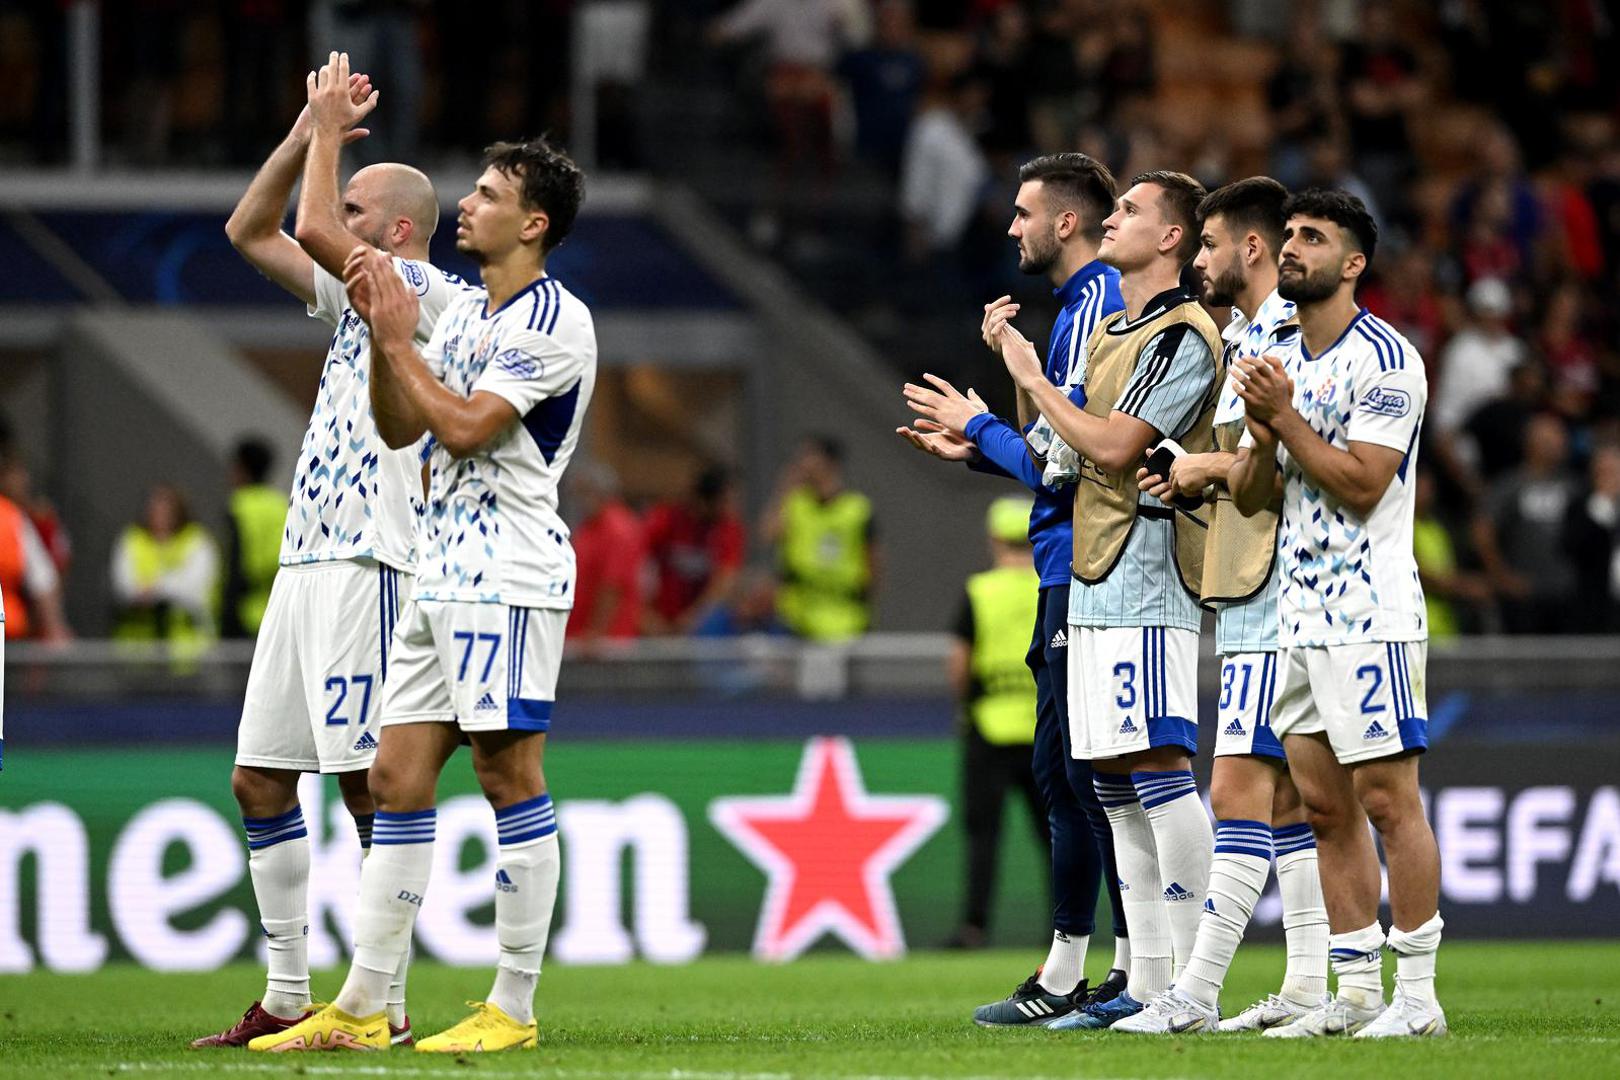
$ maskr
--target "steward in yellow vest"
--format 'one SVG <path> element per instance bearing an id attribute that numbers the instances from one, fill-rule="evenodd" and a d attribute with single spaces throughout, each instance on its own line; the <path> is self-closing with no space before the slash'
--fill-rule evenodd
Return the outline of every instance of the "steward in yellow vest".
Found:
<path id="1" fill-rule="evenodd" d="M 261 624 L 278 567 L 287 507 L 287 493 L 265 484 L 273 459 L 269 447 L 258 439 L 247 439 L 237 445 L 233 466 L 234 489 L 230 498 L 224 593 L 221 606 L 221 636 L 229 638 L 254 638 Z"/>
<path id="2" fill-rule="evenodd" d="M 1009 495 L 992 503 L 987 520 L 994 566 L 967 579 L 965 604 L 957 624 L 950 662 L 950 678 L 963 705 L 962 816 L 968 845 L 963 920 L 956 939 L 965 945 L 984 942 L 994 887 L 1003 808 L 1010 792 L 1021 792 L 1043 849 L 1048 842 L 1046 804 L 1035 781 L 1032 752 L 1038 703 L 1035 679 L 1027 663 L 1029 632 L 1039 605 L 1040 579 L 1032 564 L 1027 525 L 1034 500 Z"/>
<path id="3" fill-rule="evenodd" d="M 190 521 L 183 499 L 175 489 L 160 484 L 150 493 L 143 522 L 126 527 L 115 547 L 112 572 L 114 593 L 119 605 L 113 637 L 123 641 L 165 641 L 176 647 L 177 654 L 193 655 L 214 639 L 218 582 L 218 557 L 213 540 L 202 526 Z"/>
<path id="4" fill-rule="evenodd" d="M 781 582 L 778 594 L 778 614 L 785 625 L 798 636 L 818 642 L 840 642 L 863 634 L 871 622 L 870 592 L 875 578 L 874 523 L 870 501 L 863 495 L 843 488 L 840 446 L 828 438 L 810 439 L 788 470 L 790 486 L 778 498 L 776 513 L 766 516 L 765 537 L 777 541 Z"/>

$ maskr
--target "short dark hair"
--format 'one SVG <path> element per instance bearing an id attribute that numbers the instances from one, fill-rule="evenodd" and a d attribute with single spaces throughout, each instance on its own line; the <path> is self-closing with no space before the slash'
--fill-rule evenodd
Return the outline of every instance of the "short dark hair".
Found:
<path id="1" fill-rule="evenodd" d="M 1129 181 L 1132 187 L 1141 184 L 1152 184 L 1161 188 L 1160 209 L 1170 221 L 1183 227 L 1183 236 L 1175 251 L 1179 262 L 1183 266 L 1195 256 L 1199 246 L 1198 208 L 1206 195 L 1206 189 L 1191 175 L 1171 170 L 1155 170 L 1136 175 Z"/>
<path id="2" fill-rule="evenodd" d="M 1283 207 L 1285 220 L 1297 215 L 1320 218 L 1334 222 L 1351 237 L 1352 241 L 1371 263 L 1379 237 L 1377 225 L 1361 199 L 1341 189 L 1314 188 L 1289 197 Z"/>
<path id="3" fill-rule="evenodd" d="M 834 464 L 842 467 L 845 457 L 845 449 L 842 441 L 830 435 L 824 434 L 812 434 L 807 436 L 805 441 L 808 446 Z"/>
<path id="4" fill-rule="evenodd" d="M 1254 176 L 1225 185 L 1205 196 L 1197 210 L 1201 222 L 1220 214 L 1232 231 L 1253 231 L 1263 239 L 1275 257 L 1280 251 L 1286 220 L 1283 210 L 1289 193 L 1280 182 L 1265 176 Z"/>
<path id="5" fill-rule="evenodd" d="M 1102 221 L 1111 213 L 1117 193 L 1117 182 L 1107 166 L 1086 154 L 1077 152 L 1066 152 L 1039 156 L 1025 163 L 1019 170 L 1019 183 L 1041 181 L 1044 190 L 1051 193 L 1060 207 L 1077 210 L 1081 220 L 1082 235 L 1095 242 L 1102 238 Z"/>
<path id="6" fill-rule="evenodd" d="M 260 484 L 264 482 L 270 471 L 274 461 L 274 452 L 266 441 L 257 437 L 243 438 L 236 446 L 232 457 L 251 483 Z"/>
<path id="7" fill-rule="evenodd" d="M 497 142 L 486 148 L 482 164 L 484 168 L 492 167 L 519 181 L 520 202 L 526 209 L 543 211 L 550 222 L 541 243 L 542 253 L 548 253 L 562 243 L 571 230 L 585 194 L 584 174 L 568 154 L 542 136 L 517 142 Z"/>

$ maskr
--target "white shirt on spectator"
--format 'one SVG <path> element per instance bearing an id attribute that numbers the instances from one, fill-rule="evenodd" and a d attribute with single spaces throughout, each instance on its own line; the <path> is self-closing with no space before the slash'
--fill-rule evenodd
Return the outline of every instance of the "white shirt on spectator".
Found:
<path id="1" fill-rule="evenodd" d="M 1495 333 L 1470 325 L 1457 333 L 1444 348 L 1438 389 L 1435 395 L 1433 421 L 1440 432 L 1454 432 L 1461 428 L 1482 405 L 1505 395 L 1512 370 L 1525 360 L 1526 352 L 1523 342 L 1508 332 Z"/>
<path id="2" fill-rule="evenodd" d="M 975 139 L 952 109 L 937 105 L 922 112 L 912 126 L 903 158 L 900 188 L 900 207 L 903 218 L 926 229 L 930 246 L 935 250 L 950 250 L 958 244 L 976 209 L 989 176 L 989 166 Z"/>
<path id="3" fill-rule="evenodd" d="M 728 40 L 764 35 L 769 58 L 774 62 L 793 63 L 824 69 L 832 66 L 845 42 L 851 40 L 850 7 L 841 0 L 744 0 L 720 19 L 717 25 L 720 35 Z"/>

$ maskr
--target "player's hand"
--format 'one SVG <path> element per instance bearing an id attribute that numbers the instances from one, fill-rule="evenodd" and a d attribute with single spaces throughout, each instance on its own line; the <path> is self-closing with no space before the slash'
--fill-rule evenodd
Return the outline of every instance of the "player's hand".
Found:
<path id="1" fill-rule="evenodd" d="M 371 294 L 368 277 L 365 271 L 366 257 L 371 248 L 361 243 L 353 249 L 345 261 L 344 272 L 344 281 L 346 293 L 350 304 L 361 318 L 369 323 L 371 315 Z"/>
<path id="2" fill-rule="evenodd" d="M 306 76 L 306 88 L 312 124 L 317 128 L 338 133 L 355 131 L 360 123 L 377 105 L 380 92 L 374 89 L 356 103 L 351 93 L 348 53 L 332 52 L 326 65 Z"/>
<path id="3" fill-rule="evenodd" d="M 1003 296 L 984 307 L 984 315 L 981 321 L 981 338 L 996 356 L 1001 354 L 1001 344 L 999 332 L 1001 324 L 1018 314 L 1019 306 L 1010 296 Z"/>
<path id="4" fill-rule="evenodd" d="M 996 331 L 997 338 L 1001 344 L 1000 353 L 1002 360 L 1015 384 L 1027 391 L 1031 391 L 1046 382 L 1045 374 L 1033 344 L 1008 322 L 1003 320 L 998 323 Z"/>
<path id="5" fill-rule="evenodd" d="M 401 347 L 409 344 L 419 318 L 419 304 L 415 293 L 407 288 L 395 270 L 391 256 L 375 249 L 368 249 L 356 255 L 351 253 L 349 266 L 360 279 L 361 291 L 366 294 L 366 312 L 361 315 L 369 325 L 374 345 Z M 350 275 L 346 272 L 346 283 Z"/>
<path id="6" fill-rule="evenodd" d="M 352 73 L 349 78 L 350 101 L 357 106 L 361 105 L 374 93 L 369 75 L 362 73 Z M 307 142 L 313 130 L 314 122 L 309 106 L 306 102 L 292 127 L 292 135 L 295 139 Z M 353 128 L 342 133 L 341 144 L 346 146 L 369 135 L 370 131 L 366 128 Z"/>
<path id="7" fill-rule="evenodd" d="M 1240 397 L 1244 400 L 1246 414 L 1268 425 L 1292 406 L 1293 385 L 1279 360 L 1268 354 L 1259 357 L 1239 359 L 1234 366 L 1234 383 Z"/>
<path id="8" fill-rule="evenodd" d="M 917 419 L 912 427 L 898 427 L 895 432 L 919 450 L 946 461 L 963 462 L 972 460 L 978 456 L 977 448 L 971 441 L 948 430 L 940 425 L 924 419 Z"/>
<path id="9" fill-rule="evenodd" d="M 1200 496 L 1214 480 L 1211 464 L 1216 456 L 1211 454 L 1186 454 L 1175 459 L 1171 467 L 1168 483 L 1174 494 L 1184 496 Z"/>
<path id="10" fill-rule="evenodd" d="M 934 389 L 910 383 L 905 384 L 904 392 L 908 405 L 923 417 L 933 421 L 952 434 L 965 437 L 965 427 L 970 419 L 989 410 L 972 390 L 965 396 L 947 381 L 931 374 L 924 374 L 924 378 Z"/>
<path id="11" fill-rule="evenodd" d="M 1168 504 L 1175 492 L 1170 482 L 1165 478 L 1155 473 L 1151 473 L 1145 466 L 1138 469 L 1136 475 L 1139 490 L 1145 492 L 1164 503 Z"/>

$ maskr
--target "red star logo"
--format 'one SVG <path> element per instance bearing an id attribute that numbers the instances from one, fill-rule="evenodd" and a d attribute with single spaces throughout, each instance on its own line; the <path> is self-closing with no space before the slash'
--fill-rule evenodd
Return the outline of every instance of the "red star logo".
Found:
<path id="1" fill-rule="evenodd" d="M 866 794 L 852 745 L 843 738 L 816 738 L 807 742 L 792 794 L 783 796 L 717 798 L 709 807 L 710 821 L 769 877 L 752 951 L 760 959 L 790 960 L 802 952 L 828 931 L 868 959 L 898 957 L 906 947 L 888 877 L 948 818 L 947 802 L 936 796 L 874 796 Z"/>

